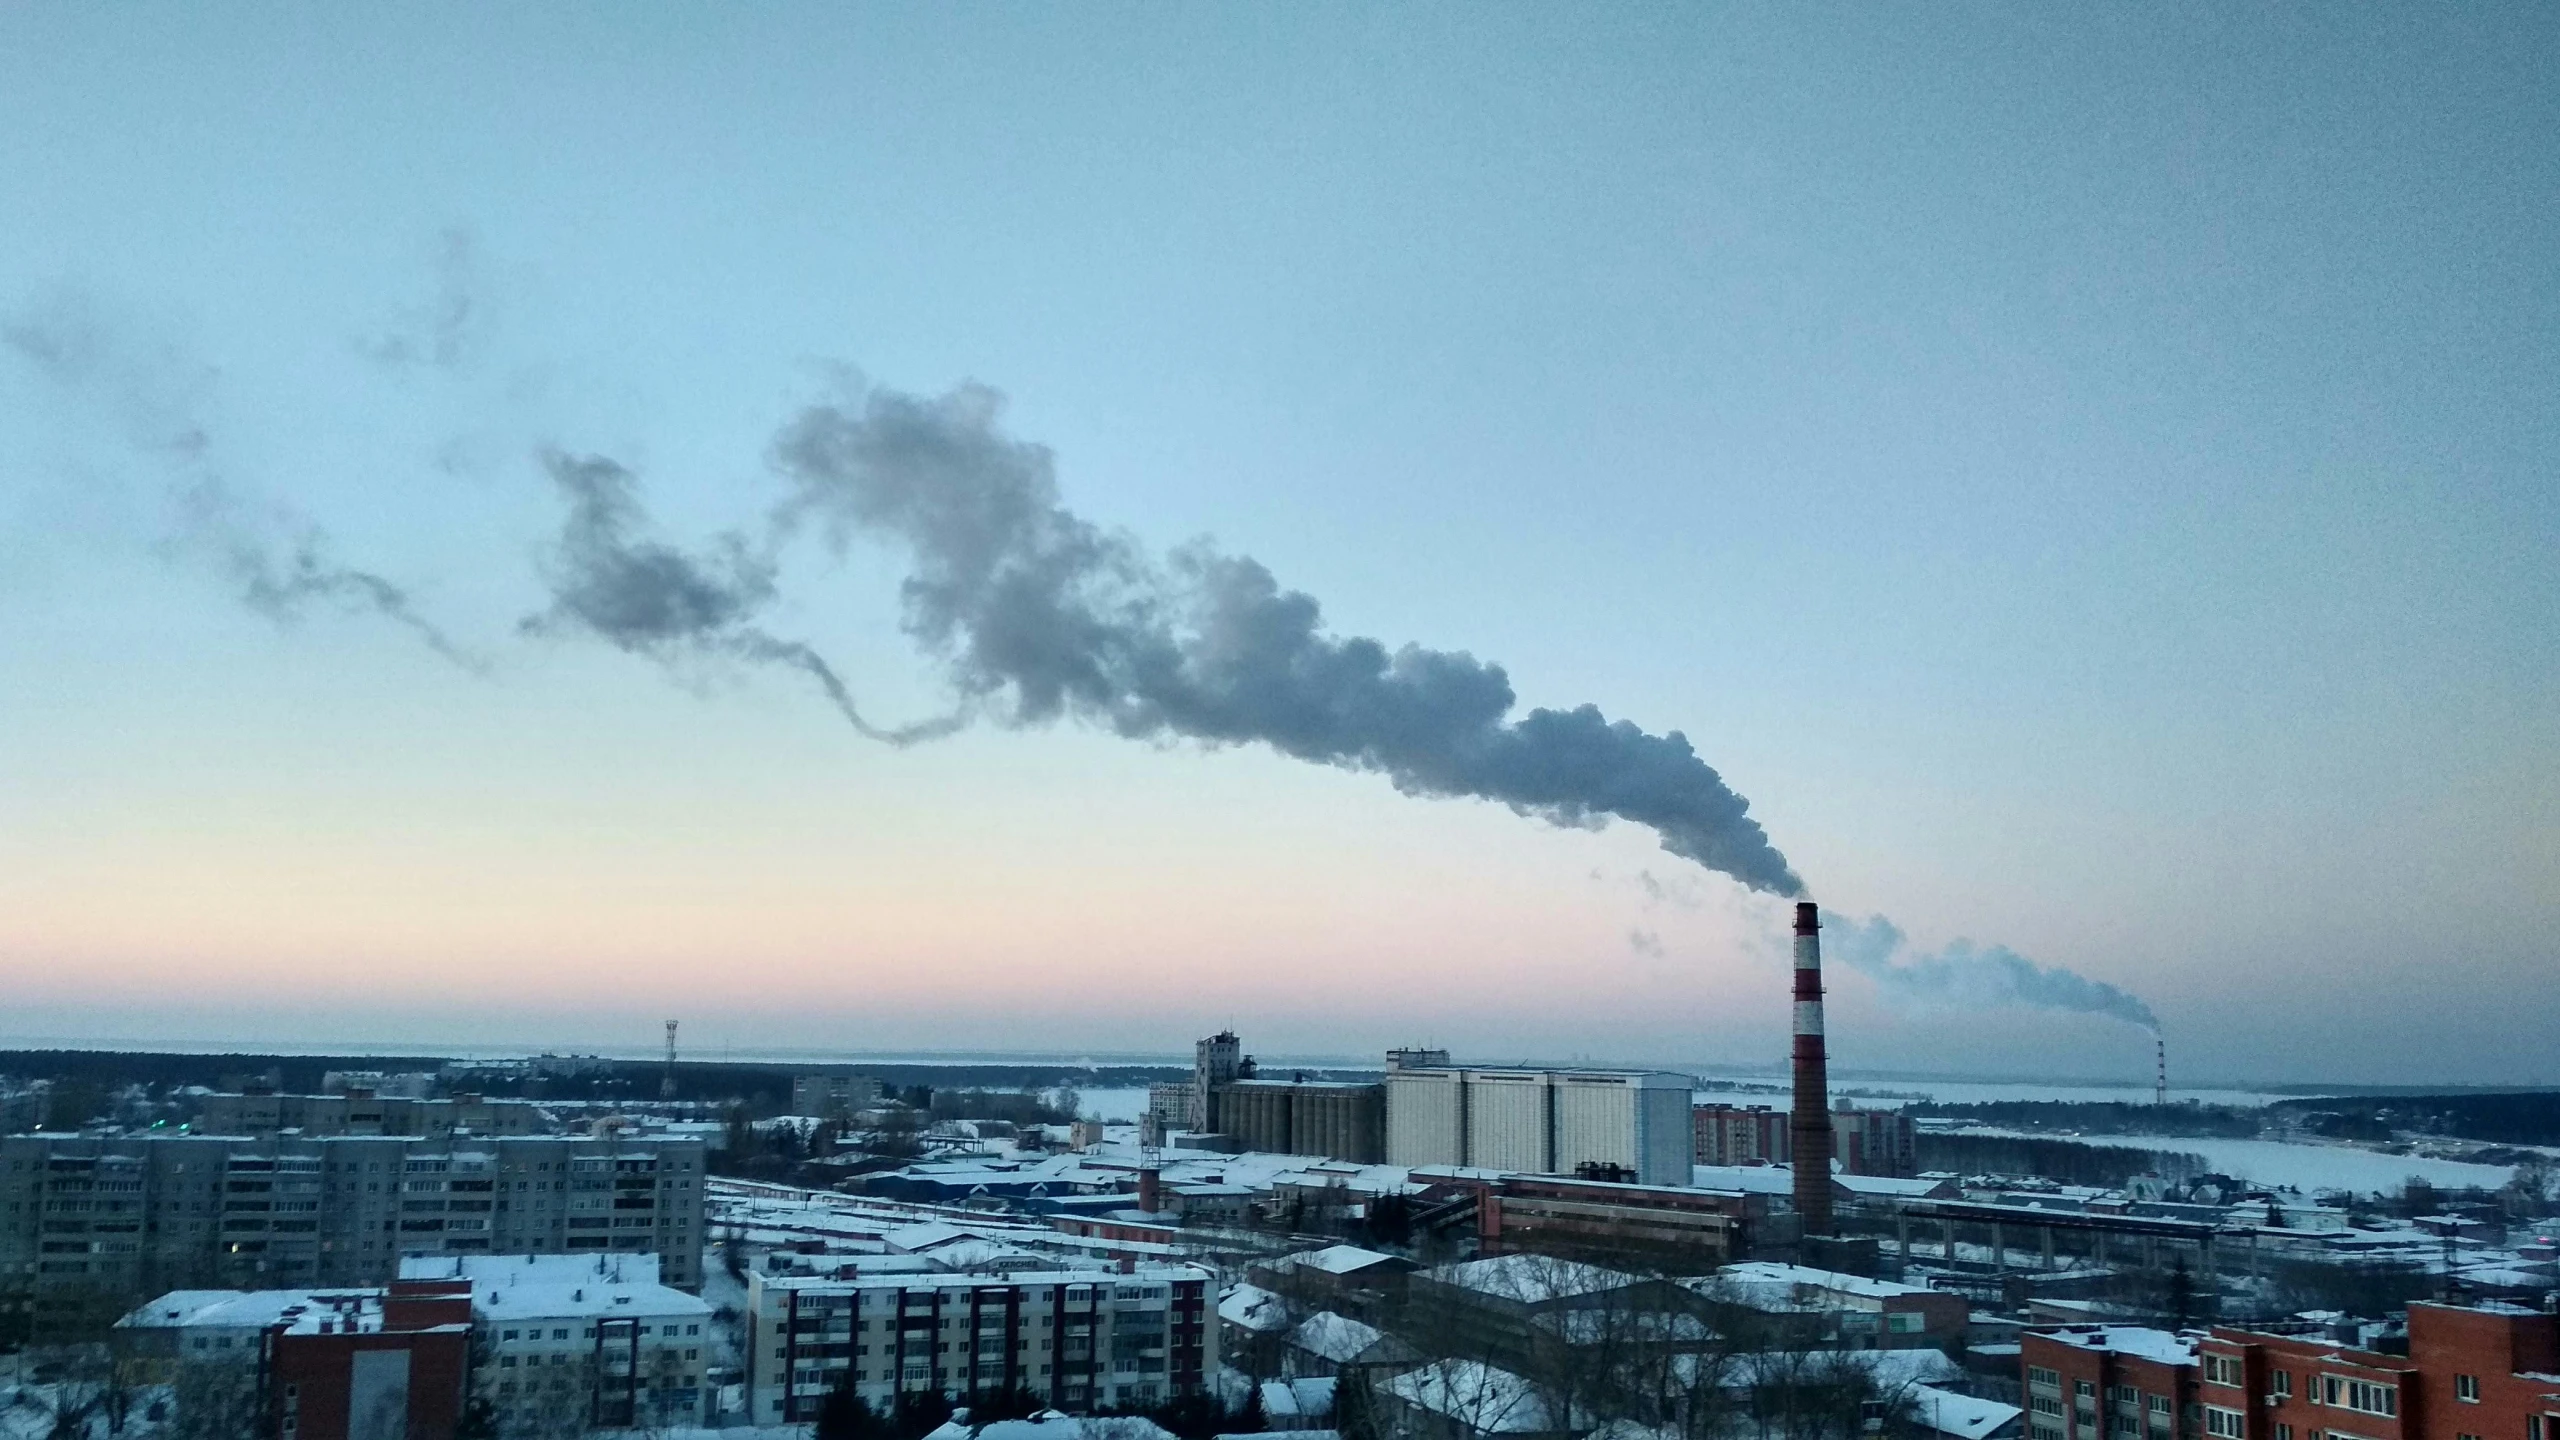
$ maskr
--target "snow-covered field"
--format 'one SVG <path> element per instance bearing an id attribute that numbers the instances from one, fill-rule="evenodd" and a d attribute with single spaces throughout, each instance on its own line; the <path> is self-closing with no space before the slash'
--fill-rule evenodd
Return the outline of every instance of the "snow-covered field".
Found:
<path id="1" fill-rule="evenodd" d="M 1135 1122 L 1146 1108 L 1148 1093 L 1144 1088 L 1078 1089 L 1083 1112 L 1109 1122 Z"/>
<path id="2" fill-rule="evenodd" d="M 2292 1187 L 2308 1194 L 2330 1191 L 2349 1191 L 2361 1194 L 2398 1192 L 2412 1175 L 2440 1188 L 2499 1187 L 2512 1178 L 2512 1168 L 2383 1153 L 2343 1146 L 2259 1140 L 2098 1135 L 2083 1137 L 2088 1143 L 2199 1154 L 2217 1171 L 2262 1185 Z M 1967 1127 L 1962 1133 L 2056 1138 L 2075 1138 L 1988 1127 Z"/>
<path id="3" fill-rule="evenodd" d="M 1897 1108 L 1915 1095 L 1943 1103 L 1984 1103 L 2002 1101 L 2038 1101 L 2151 1103 L 2154 1094 L 2148 1084 L 2103 1085 L 2070 1083 L 1996 1082 L 1906 1078 L 1880 1079 L 1834 1076 L 1830 1088 L 1835 1099 L 1846 1096 L 1878 1108 Z M 1762 1076 L 1701 1075 L 1698 1097 L 1733 1103 L 1785 1105 L 1784 1081 Z M 2240 1089 L 2184 1089 L 2172 1086 L 2170 1100 L 2252 1107 L 2265 1105 L 2288 1096 Z M 1762 1087 L 1757 1092 L 1740 1088 L 1748 1084 Z M 1773 1084 L 1780 1086 L 1780 1094 L 1766 1088 Z"/>

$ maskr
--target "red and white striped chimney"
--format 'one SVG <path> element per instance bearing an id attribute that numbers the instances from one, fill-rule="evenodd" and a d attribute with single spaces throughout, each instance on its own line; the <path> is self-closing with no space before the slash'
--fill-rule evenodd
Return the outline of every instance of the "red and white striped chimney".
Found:
<path id="1" fill-rule="evenodd" d="M 1799 902 L 1796 908 L 1794 951 L 1793 1097 L 1791 1147 L 1795 1208 L 1806 1236 L 1827 1235 L 1832 1232 L 1832 1162 L 1834 1139 L 1827 1094 L 1827 1062 L 1824 1035 L 1818 908 L 1814 902 Z"/>

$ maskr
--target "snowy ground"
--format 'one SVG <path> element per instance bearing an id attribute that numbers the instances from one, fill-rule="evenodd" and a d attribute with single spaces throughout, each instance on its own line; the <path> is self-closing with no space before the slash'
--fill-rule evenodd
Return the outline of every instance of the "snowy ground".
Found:
<path id="1" fill-rule="evenodd" d="M 2419 1176 L 2438 1188 L 2500 1187 L 2512 1179 L 2512 1168 L 2389 1154 L 2346 1146 L 2261 1140 L 2106 1135 L 2069 1137 L 1988 1127 L 1965 1127 L 1960 1133 L 2041 1138 L 2083 1138 L 2089 1143 L 2199 1154 L 2217 1171 L 2265 1186 L 2289 1186 L 2308 1194 L 2345 1190 L 2360 1194 L 2397 1193 L 2410 1176 Z"/>
<path id="2" fill-rule="evenodd" d="M 1142 1087 L 1121 1089 L 1080 1089 L 1081 1107 L 1085 1113 L 1108 1122 L 1135 1123 L 1147 1106 L 1148 1091 Z"/>
<path id="3" fill-rule="evenodd" d="M 1927 1079 L 1872 1079 L 1834 1074 L 1830 1088 L 1835 1099 L 1845 1096 L 1879 1108 L 1897 1108 L 1915 1096 L 1943 1103 L 1983 1103 L 2005 1101 L 2116 1102 L 2150 1104 L 2155 1096 L 2149 1083 L 2110 1085 L 2062 1083 L 1993 1082 Z M 1785 1105 L 1783 1077 L 1701 1074 L 1697 1097 L 1729 1103 Z M 2256 1108 L 2292 1096 L 2238 1089 L 2185 1089 L 2171 1086 L 2170 1099 Z"/>

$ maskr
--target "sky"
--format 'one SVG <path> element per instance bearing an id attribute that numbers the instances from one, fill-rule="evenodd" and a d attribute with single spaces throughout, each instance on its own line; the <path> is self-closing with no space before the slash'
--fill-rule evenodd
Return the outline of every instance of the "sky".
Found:
<path id="1" fill-rule="evenodd" d="M 546 456 L 610 457 L 672 547 L 754 541 L 787 493 L 774 442 L 793 417 L 860 382 L 926 398 L 984 386 L 1004 435 L 1050 447 L 1061 504 L 1145 556 L 1209 537 L 1318 601 L 1325 630 L 1498 662 L 1523 709 L 1588 705 L 1696 747 L 1828 910 L 1891 919 L 1910 965 L 1998 948 L 2123 992 L 2158 1016 L 2174 1081 L 2560 1083 L 2560 86 L 2560 12 L 2549 7 L 1077 6 L 91 7 L 0 8 L 0 693 L 0 1040 L 645 1047 L 671 1015 L 694 1046 L 1174 1051 L 1224 1025 L 1264 1053 L 1346 1055 L 1432 1042 L 1478 1057 L 1774 1066 L 1787 1047 L 1785 900 L 1665 852 L 1643 825 L 1564 826 L 1274 751 L 980 708 L 956 735 L 900 748 L 857 735 L 803 674 L 696 648 L 637 653 L 552 625 L 563 508 Z M 1840 1068 L 2138 1079 L 2153 1061 L 2139 1024 L 1833 965 L 1830 1048 Z M 821 654 L 883 725 L 952 713 L 953 670 L 907 632 L 895 543 L 793 548 L 761 622 Z M 409 624 L 365 592 L 253 593 L 267 580 L 360 571 L 396 588 Z"/>

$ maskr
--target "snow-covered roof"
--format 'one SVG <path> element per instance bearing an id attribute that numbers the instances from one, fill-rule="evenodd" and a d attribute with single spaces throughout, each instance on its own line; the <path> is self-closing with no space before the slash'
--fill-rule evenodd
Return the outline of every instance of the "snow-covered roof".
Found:
<path id="1" fill-rule="evenodd" d="M 2016 1422 L 2023 1413 L 2021 1407 L 1966 1395 L 1929 1385 L 1914 1385 L 1909 1393 L 1922 1424 L 1942 1434 L 1964 1440 L 1982 1440 Z"/>
<path id="2" fill-rule="evenodd" d="M 1331 1311 L 1324 1311 L 1311 1316 L 1292 1332 L 1289 1338 L 1291 1346 L 1338 1364 L 1349 1363 L 1378 1343 L 1383 1333 L 1369 1325 Z"/>
<path id="3" fill-rule="evenodd" d="M 1867 1371 L 1879 1387 L 1962 1383 L 1964 1368 L 1941 1351 L 1931 1348 L 1846 1351 L 1831 1350 L 1750 1352 L 1733 1357 L 1726 1383 L 1741 1386 L 1762 1377 L 1774 1378 L 1830 1366 L 1850 1366 Z"/>
<path id="4" fill-rule="evenodd" d="M 1834 1176 L 1835 1184 L 1853 1194 L 1876 1196 L 1926 1197 L 1947 1184 L 1946 1177 L 1932 1178 L 1925 1177 L 1915 1178 L 1859 1175 L 1842 1173 Z"/>
<path id="5" fill-rule="evenodd" d="M 601 1254 L 595 1255 L 488 1256 L 452 1255 L 405 1257 L 400 1265 L 403 1279 L 459 1279 L 471 1282 L 474 1313 L 494 1321 L 615 1316 L 708 1316 L 713 1308 L 698 1297 L 659 1283 L 657 1256 L 645 1254 Z"/>
<path id="6" fill-rule="evenodd" d="M 1218 1311 L 1221 1321 L 1255 1333 L 1277 1333 L 1290 1328 L 1287 1302 L 1276 1293 L 1253 1285 L 1240 1283 L 1232 1288 L 1219 1302 Z"/>
<path id="7" fill-rule="evenodd" d="M 1266 1381 L 1259 1389 L 1266 1418 L 1271 1421 L 1323 1418 L 1332 1415 L 1335 1406 L 1336 1380 L 1332 1377 L 1303 1377 L 1295 1379 Z M 1296 1426 L 1283 1426 L 1293 1432 Z"/>
<path id="8" fill-rule="evenodd" d="M 116 1322 L 119 1329 L 189 1329 L 204 1328 L 258 1330 L 311 1317 L 345 1321 L 362 1331 L 381 1328 L 380 1288 L 350 1288 L 333 1290 L 286 1289 L 251 1291 L 229 1290 L 175 1290 L 134 1309 Z"/>
<path id="9" fill-rule="evenodd" d="M 918 1253 L 962 1240 L 983 1238 L 978 1232 L 940 1221 L 930 1221 L 884 1230 L 878 1238 L 893 1252 Z"/>
<path id="10" fill-rule="evenodd" d="M 1880 1300 L 1933 1293 L 1924 1288 L 1809 1267 L 1771 1262 L 1744 1262 L 1728 1265 L 1695 1284 L 1704 1290 L 1727 1286 L 1753 1298 L 1770 1291 L 1789 1298 L 1808 1290 Z"/>
<path id="11" fill-rule="evenodd" d="M 2194 1365 L 2197 1359 L 2197 1335 L 2139 1326 L 2087 1326 L 2039 1332 L 2047 1340 L 2093 1351 L 2109 1351 L 2168 1365 Z"/>
<path id="12" fill-rule="evenodd" d="M 1431 1278 L 1453 1286 L 1528 1304 L 1601 1293 L 1638 1283 L 1636 1277 L 1603 1267 L 1543 1255 L 1518 1253 L 1441 1266 L 1427 1272 Z"/>
<path id="13" fill-rule="evenodd" d="M 998 1420 L 976 1428 L 955 1414 L 954 1418 L 927 1434 L 926 1440 L 1175 1440 L 1171 1433 L 1143 1417 L 1071 1416 L 1055 1410 L 1045 1410 L 1025 1419 Z"/>
<path id="14" fill-rule="evenodd" d="M 1547 1407 L 1527 1380 L 1513 1373 L 1475 1361 L 1445 1360 L 1397 1376 L 1388 1382 L 1390 1392 L 1408 1405 L 1450 1418 L 1485 1435 L 1545 1432 L 1559 1427 L 1551 1423 Z"/>
<path id="15" fill-rule="evenodd" d="M 1780 1166 L 1722 1166 L 1701 1165 L 1692 1167 L 1692 1183 L 1694 1187 L 1775 1196 L 1791 1196 L 1793 1192 L 1793 1172 L 1791 1168 Z"/>
<path id="16" fill-rule="evenodd" d="M 1347 1244 L 1338 1244 L 1315 1250 L 1297 1253 L 1286 1258 L 1289 1263 L 1337 1275 L 1346 1275 L 1384 1263 L 1393 1263 L 1396 1257 Z"/>

